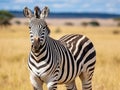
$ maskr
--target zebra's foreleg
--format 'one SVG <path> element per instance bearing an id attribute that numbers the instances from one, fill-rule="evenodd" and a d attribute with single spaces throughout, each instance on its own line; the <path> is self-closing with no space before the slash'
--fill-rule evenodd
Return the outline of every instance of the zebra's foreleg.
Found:
<path id="1" fill-rule="evenodd" d="M 32 84 L 33 88 L 33 90 L 43 90 L 42 86 L 43 84 L 43 82 L 39 79 L 41 78 L 39 78 L 33 74 L 31 72 L 30 76 L 30 80 Z"/>
<path id="2" fill-rule="evenodd" d="M 80 76 L 79 76 L 82 82 L 82 90 L 92 90 L 92 79 L 91 74 L 89 74 L 86 72 L 82 72 Z"/>
<path id="3" fill-rule="evenodd" d="M 66 86 L 67 90 L 77 90 L 75 82 L 75 80 L 70 83 L 66 84 Z"/>
<path id="4" fill-rule="evenodd" d="M 37 90 L 38 89 L 33 86 L 33 90 Z"/>
<path id="5" fill-rule="evenodd" d="M 55 82 L 48 82 L 47 84 L 48 90 L 56 90 L 57 88 L 57 83 Z"/>

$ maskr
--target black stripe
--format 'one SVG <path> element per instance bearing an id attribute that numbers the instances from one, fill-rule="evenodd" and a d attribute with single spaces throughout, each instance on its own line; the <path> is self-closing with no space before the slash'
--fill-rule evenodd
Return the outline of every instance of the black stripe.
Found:
<path id="1" fill-rule="evenodd" d="M 68 51 L 72 65 L 69 67 L 72 67 L 72 71 L 71 69 L 72 74 L 70 80 L 68 82 L 73 78 L 74 74 L 77 74 L 75 73 L 74 72 L 74 67 L 75 67 L 74 63 L 73 59 L 74 61 L 72 54 L 69 52 Z M 68 67 L 68 69 L 69 69 L 69 68 Z"/>
<path id="2" fill-rule="evenodd" d="M 62 68 L 62 72 L 60 78 L 59 77 L 58 82 L 62 77 L 64 73 L 65 61 L 65 56 L 63 50 L 61 49 L 63 57 L 63 61 Z"/>
<path id="3" fill-rule="evenodd" d="M 87 90 L 89 89 L 90 90 L 92 88 L 91 84 L 90 86 L 84 87 L 83 88 Z"/>
<path id="4" fill-rule="evenodd" d="M 93 44 L 91 43 L 85 47 L 80 58 L 78 59 L 77 64 L 77 70 L 81 62 L 86 54 L 93 46 Z M 82 70 L 82 65 L 81 68 Z"/>
<path id="5" fill-rule="evenodd" d="M 49 55 L 50 57 L 49 57 L 49 60 L 48 60 L 49 62 L 47 62 L 47 66 L 48 64 L 50 65 L 49 68 L 47 70 L 45 70 L 45 72 L 50 71 L 50 67 L 52 71 L 55 71 L 53 69 L 54 68 L 54 62 L 53 61 L 54 54 L 52 52 L 50 52 L 50 48 L 49 48 Z M 49 63 L 51 61 L 51 64 Z M 52 72 L 49 72 L 49 73 L 52 73 Z M 52 57 L 51 57 L 52 54 Z M 52 50 L 51 50 L 52 51 Z M 51 53 L 51 54 L 50 53 Z M 53 66 L 53 67 L 52 66 Z"/>
<path id="6" fill-rule="evenodd" d="M 90 77 L 92 77 L 94 72 L 95 71 L 92 71 L 89 76 Z"/>
<path id="7" fill-rule="evenodd" d="M 46 45 L 44 44 L 43 46 L 40 46 L 39 51 L 40 51 L 38 55 L 36 55 L 36 57 L 40 56 L 46 50 Z M 41 51 L 40 50 L 41 50 Z"/>
<path id="8" fill-rule="evenodd" d="M 83 84 L 83 85 L 87 85 L 87 86 L 91 84 L 91 82 L 87 83 Z"/>
<path id="9" fill-rule="evenodd" d="M 60 42 L 61 40 L 61 42 L 65 40 L 68 35 L 66 35 L 62 36 L 59 40 Z"/>
<path id="10" fill-rule="evenodd" d="M 45 72 L 49 71 L 53 64 L 53 60 L 51 60 L 52 62 L 48 69 L 45 70 L 44 72 Z M 50 71 L 48 74 L 51 73 Z M 50 61 L 50 60 L 49 59 L 49 61 Z M 49 64 L 50 64 L 50 63 L 49 62 Z M 48 64 L 47 63 L 47 65 L 48 65 Z"/>
<path id="11" fill-rule="evenodd" d="M 95 57 L 96 53 L 95 51 L 93 52 L 85 59 L 84 64 L 85 64 L 91 59 L 94 57 Z"/>
<path id="12" fill-rule="evenodd" d="M 91 43 L 84 48 L 82 53 L 78 61 L 79 61 L 79 64 L 81 62 L 86 54 L 93 46 L 93 44 Z"/>
<path id="13" fill-rule="evenodd" d="M 92 66 L 95 65 L 96 61 L 94 61 L 94 62 L 88 65 L 87 68 L 87 69 Z"/>
<path id="14" fill-rule="evenodd" d="M 94 67 L 90 69 L 89 70 L 89 71 L 93 71 L 95 67 Z"/>
<path id="15" fill-rule="evenodd" d="M 88 38 L 86 36 L 80 43 L 77 48 L 78 48 L 78 49 L 75 55 L 74 56 L 75 60 L 76 59 L 80 52 L 82 48 L 84 43 L 88 41 Z"/>
<path id="16" fill-rule="evenodd" d="M 68 38 L 63 41 L 65 42 L 69 40 L 75 36 L 77 35 L 73 35 L 69 37 L 69 36 L 68 34 Z"/>
<path id="17" fill-rule="evenodd" d="M 29 62 L 29 63 L 36 68 L 38 67 L 32 62 L 31 61 L 30 59 Z"/>
<path id="18" fill-rule="evenodd" d="M 67 81 L 70 71 L 70 63 L 68 53 L 64 47 L 63 47 L 66 55 L 67 61 L 66 59 L 67 63 L 66 61 L 67 65 L 67 73 L 66 71 L 67 75 L 64 81 L 63 82 Z"/>

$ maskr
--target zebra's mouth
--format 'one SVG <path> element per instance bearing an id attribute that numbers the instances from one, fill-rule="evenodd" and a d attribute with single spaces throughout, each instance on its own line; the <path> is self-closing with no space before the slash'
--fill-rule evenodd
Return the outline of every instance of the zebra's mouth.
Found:
<path id="1" fill-rule="evenodd" d="M 35 53 L 39 52 L 40 48 L 40 45 L 36 46 L 32 45 L 31 48 L 31 50 Z"/>
<path id="2" fill-rule="evenodd" d="M 36 53 L 39 52 L 40 48 L 40 42 L 35 40 L 32 45 L 31 47 L 32 51 Z"/>

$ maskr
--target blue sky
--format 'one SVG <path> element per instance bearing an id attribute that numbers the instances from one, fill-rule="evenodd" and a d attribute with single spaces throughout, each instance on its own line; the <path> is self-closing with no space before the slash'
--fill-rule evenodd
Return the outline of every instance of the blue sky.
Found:
<path id="1" fill-rule="evenodd" d="M 0 0 L 0 11 L 1 9 L 8 10 L 21 10 L 26 6 L 33 10 L 34 6 L 40 6 L 40 8 L 44 8 L 42 7 L 47 6 L 49 7 L 51 12 L 95 12 L 110 13 L 120 14 L 120 0 Z"/>

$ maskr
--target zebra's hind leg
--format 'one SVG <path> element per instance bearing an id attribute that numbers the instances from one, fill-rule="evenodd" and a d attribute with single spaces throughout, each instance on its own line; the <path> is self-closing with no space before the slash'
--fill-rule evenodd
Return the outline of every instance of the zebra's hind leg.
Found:
<path id="1" fill-rule="evenodd" d="M 75 82 L 75 80 L 70 83 L 66 84 L 66 86 L 67 90 L 77 90 Z"/>
<path id="2" fill-rule="evenodd" d="M 82 90 L 92 90 L 92 74 L 94 73 L 88 74 L 88 72 L 82 72 L 80 76 L 79 76 L 82 82 Z"/>

